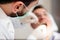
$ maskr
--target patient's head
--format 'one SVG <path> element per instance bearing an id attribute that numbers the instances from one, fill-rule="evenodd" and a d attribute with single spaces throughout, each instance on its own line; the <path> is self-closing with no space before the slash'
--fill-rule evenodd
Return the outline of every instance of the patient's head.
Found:
<path id="1" fill-rule="evenodd" d="M 39 5 L 37 6 L 33 9 L 33 13 L 35 13 L 39 20 L 39 22 L 41 22 L 47 18 L 48 17 L 46 11 L 45 7 L 44 9 L 43 6 Z"/>
<path id="2" fill-rule="evenodd" d="M 33 10 L 33 12 L 38 18 L 39 22 L 37 24 L 33 24 L 31 25 L 35 28 L 41 24 L 44 23 L 46 23 L 46 25 L 50 25 L 50 20 L 47 14 L 47 10 L 41 5 L 36 6 Z"/>

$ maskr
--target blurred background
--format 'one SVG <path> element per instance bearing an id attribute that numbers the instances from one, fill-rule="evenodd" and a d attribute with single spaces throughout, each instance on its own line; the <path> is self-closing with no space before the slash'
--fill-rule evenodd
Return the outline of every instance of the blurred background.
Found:
<path id="1" fill-rule="evenodd" d="M 58 27 L 59 31 L 57 32 L 60 32 L 60 0 L 40 0 L 39 3 L 40 4 L 42 4 L 49 12 L 50 13 L 51 13 Z"/>

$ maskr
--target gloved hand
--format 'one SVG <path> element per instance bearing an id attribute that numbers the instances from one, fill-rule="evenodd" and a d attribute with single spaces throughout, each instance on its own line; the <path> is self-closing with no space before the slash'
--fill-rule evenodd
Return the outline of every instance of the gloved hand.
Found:
<path id="1" fill-rule="evenodd" d="M 36 28 L 28 38 L 29 40 L 32 36 L 36 39 L 44 39 L 46 37 L 47 29 L 46 31 L 46 26 L 44 25 L 40 25 L 40 26 Z M 33 38 L 32 37 L 32 39 L 33 39 Z"/>

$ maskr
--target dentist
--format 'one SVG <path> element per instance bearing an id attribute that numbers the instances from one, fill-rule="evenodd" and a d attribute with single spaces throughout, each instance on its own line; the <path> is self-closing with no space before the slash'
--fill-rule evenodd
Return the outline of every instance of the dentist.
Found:
<path id="1" fill-rule="evenodd" d="M 34 1 L 34 2 L 38 0 L 1 0 L 0 1 L 0 39 L 6 40 L 9 39 L 13 40 L 14 38 L 14 27 L 9 17 L 8 16 L 12 17 L 16 17 L 16 13 L 18 13 L 18 15 L 24 15 L 22 13 L 26 12 L 26 8 L 27 6 L 28 8 L 28 5 L 32 3 Z M 26 7 L 24 6 L 26 5 Z M 34 3 L 34 5 L 35 5 L 35 4 Z"/>

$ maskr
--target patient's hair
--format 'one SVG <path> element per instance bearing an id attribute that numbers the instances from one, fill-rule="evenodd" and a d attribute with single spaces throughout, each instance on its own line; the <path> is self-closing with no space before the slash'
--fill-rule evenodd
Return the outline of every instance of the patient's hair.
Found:
<path id="1" fill-rule="evenodd" d="M 38 6 L 34 7 L 33 12 L 37 9 L 42 8 L 46 9 L 41 5 L 36 5 Z"/>
<path id="2" fill-rule="evenodd" d="M 36 1 L 34 0 L 0 0 L 0 4 L 12 3 L 13 2 L 20 1 L 23 2 L 27 7 L 32 1 Z"/>

